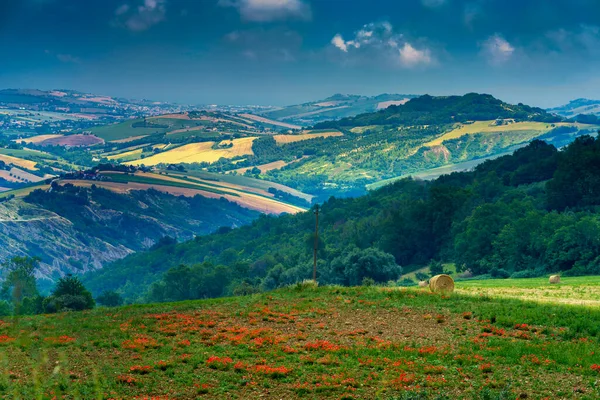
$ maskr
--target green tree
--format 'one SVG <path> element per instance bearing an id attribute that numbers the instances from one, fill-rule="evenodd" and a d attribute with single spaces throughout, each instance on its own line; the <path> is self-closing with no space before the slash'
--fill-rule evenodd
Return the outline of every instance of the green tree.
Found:
<path id="1" fill-rule="evenodd" d="M 109 307 L 115 307 L 123 305 L 124 300 L 119 293 L 115 291 L 110 290 L 104 292 L 96 298 L 97 302 L 104 306 Z"/>
<path id="2" fill-rule="evenodd" d="M 4 300 L 12 302 L 14 309 L 15 315 L 28 314 L 34 312 L 30 308 L 31 300 L 27 301 L 26 299 L 33 299 L 39 296 L 35 276 L 35 272 L 39 265 L 39 258 L 23 257 L 15 257 L 3 265 L 4 269 L 8 272 L 0 290 L 0 295 Z M 29 307 L 22 307 L 26 305 Z"/>
<path id="3" fill-rule="evenodd" d="M 95 306 L 95 302 L 91 294 L 85 287 L 78 277 L 68 275 L 59 279 L 54 290 L 50 296 L 44 300 L 44 305 L 45 311 L 50 313 L 68 311 L 80 311 L 93 308 Z"/>

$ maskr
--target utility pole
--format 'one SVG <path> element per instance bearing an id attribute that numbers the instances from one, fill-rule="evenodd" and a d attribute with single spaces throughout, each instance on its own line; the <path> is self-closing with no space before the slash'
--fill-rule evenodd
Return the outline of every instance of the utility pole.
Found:
<path id="1" fill-rule="evenodd" d="M 318 237 L 319 215 L 319 207 L 318 203 L 315 207 L 315 211 L 314 211 L 316 218 L 315 232 L 314 251 L 314 257 L 313 276 L 313 281 L 316 283 L 317 260 L 318 242 Z"/>

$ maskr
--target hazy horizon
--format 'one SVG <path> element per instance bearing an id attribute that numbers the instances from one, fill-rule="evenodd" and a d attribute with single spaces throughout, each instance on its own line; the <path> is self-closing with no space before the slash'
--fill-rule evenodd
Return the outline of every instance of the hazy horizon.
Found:
<path id="1" fill-rule="evenodd" d="M 373 96 L 384 93 L 450 95 L 472 92 L 488 93 L 509 103 L 524 103 L 545 108 L 558 106 L 577 98 L 599 98 L 600 80 L 595 72 L 600 68 L 600 29 L 595 17 L 600 15 L 600 3 L 593 0 L 552 1 L 532 0 L 409 0 L 400 2 L 388 0 L 342 2 L 331 0 L 117 0 L 79 2 L 75 0 L 22 0 L 0 4 L 0 49 L 5 56 L 0 64 L 0 88 L 68 89 L 113 96 L 190 104 L 249 104 L 283 106 L 321 99 L 337 93 Z"/>

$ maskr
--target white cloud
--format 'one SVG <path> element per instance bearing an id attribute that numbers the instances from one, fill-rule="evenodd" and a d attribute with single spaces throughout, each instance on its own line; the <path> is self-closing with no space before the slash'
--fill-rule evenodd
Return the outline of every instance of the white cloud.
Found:
<path id="1" fill-rule="evenodd" d="M 490 64 L 495 65 L 500 65 L 505 63 L 511 59 L 516 49 L 506 40 L 499 34 L 495 34 L 490 37 L 481 45 L 483 54 L 487 59 Z"/>
<path id="2" fill-rule="evenodd" d="M 247 21 L 258 22 L 269 22 L 279 20 L 293 19 L 310 20 L 312 15 L 310 6 L 303 0 L 219 0 L 219 5 L 223 7 L 232 7 L 237 9 L 243 19 Z"/>
<path id="3" fill-rule="evenodd" d="M 407 42 L 403 47 L 399 50 L 401 63 L 405 66 L 409 67 L 413 67 L 422 64 L 426 65 L 432 63 L 431 53 L 429 49 L 418 50 L 414 48 L 411 44 Z"/>
<path id="4" fill-rule="evenodd" d="M 340 34 L 336 34 L 332 40 L 331 43 L 336 47 L 342 51 L 344 52 L 348 52 L 348 47 L 342 36 Z"/>
<path id="5" fill-rule="evenodd" d="M 392 25 L 388 22 L 380 22 L 364 25 L 359 31 L 355 32 L 354 37 L 349 40 L 345 40 L 341 34 L 337 34 L 331 39 L 331 44 L 340 51 L 351 56 L 361 57 L 365 60 L 376 60 L 381 61 L 382 57 L 386 63 L 391 62 L 396 65 L 401 67 L 410 68 L 429 65 L 433 64 L 435 60 L 430 49 L 424 46 L 419 46 L 409 42 L 403 34 L 395 33 Z"/>
<path id="6" fill-rule="evenodd" d="M 125 3 L 118 7 L 115 11 L 116 20 L 114 22 L 117 26 L 122 26 L 132 31 L 137 32 L 143 31 L 163 21 L 166 17 L 166 8 L 167 0 L 143 0 L 143 2 L 136 7 L 134 7 L 127 3 Z"/>

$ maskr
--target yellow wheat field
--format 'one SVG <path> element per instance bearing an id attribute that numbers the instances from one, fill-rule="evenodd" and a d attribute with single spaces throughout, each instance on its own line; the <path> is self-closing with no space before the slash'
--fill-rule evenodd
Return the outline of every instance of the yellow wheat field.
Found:
<path id="1" fill-rule="evenodd" d="M 7 164 L 12 164 L 15 166 L 21 167 L 30 170 L 38 170 L 35 166 L 37 163 L 33 161 L 23 159 L 6 155 L 4 155 L 0 154 L 0 161 L 4 161 Z"/>
<path id="2" fill-rule="evenodd" d="M 332 132 L 312 133 L 306 133 L 298 135 L 275 135 L 274 138 L 278 144 L 284 144 L 313 139 L 339 136 L 343 136 L 342 132 L 336 131 L 330 131 Z"/>
<path id="3" fill-rule="evenodd" d="M 125 164 L 153 166 L 163 163 L 168 164 L 206 162 L 210 163 L 218 161 L 221 158 L 231 158 L 246 155 L 253 155 L 252 144 L 256 137 L 233 139 L 233 147 L 229 148 L 212 149 L 215 142 L 192 143 L 179 147 L 140 160 L 132 161 Z M 224 145 L 230 143 L 230 141 L 224 141 L 219 144 Z"/>
<path id="4" fill-rule="evenodd" d="M 15 142 L 24 142 L 28 144 L 32 144 L 30 143 L 36 144 L 44 141 L 50 139 L 59 138 L 64 136 L 65 135 L 57 134 L 47 134 L 45 135 L 39 135 L 27 138 L 19 139 L 14 139 Z"/>

